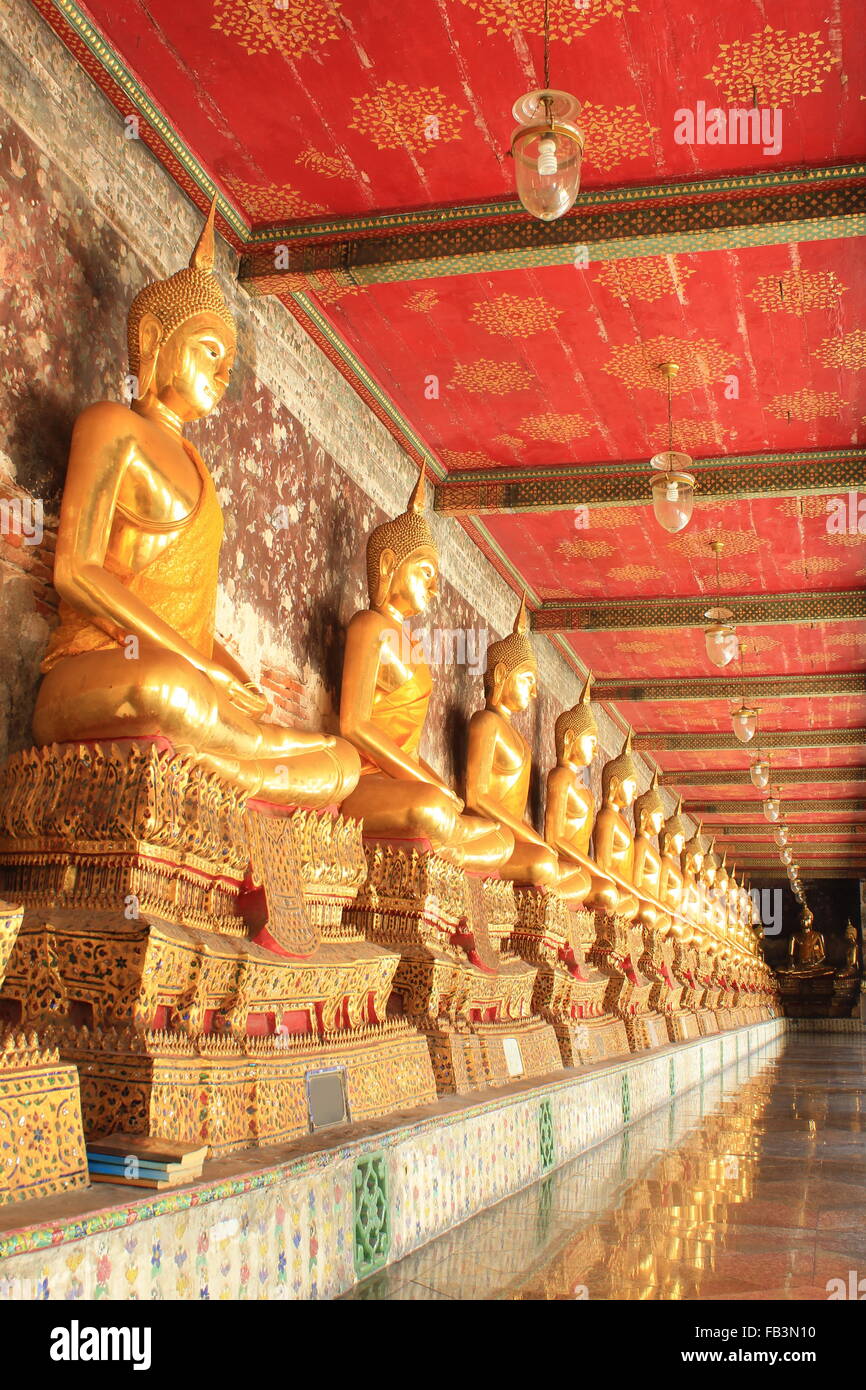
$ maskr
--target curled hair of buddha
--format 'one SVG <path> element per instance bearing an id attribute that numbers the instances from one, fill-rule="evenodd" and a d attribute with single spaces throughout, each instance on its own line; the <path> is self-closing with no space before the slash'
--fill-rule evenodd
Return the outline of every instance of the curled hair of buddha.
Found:
<path id="1" fill-rule="evenodd" d="M 572 733 L 576 739 L 586 734 L 593 734 L 598 738 L 598 728 L 591 710 L 590 694 L 593 677 L 591 672 L 588 672 L 579 700 L 574 706 L 560 714 L 555 722 L 554 733 L 557 760 L 563 758 L 566 733 Z"/>
<path id="2" fill-rule="evenodd" d="M 686 831 L 682 818 L 682 797 L 679 795 L 673 815 L 666 820 L 659 838 L 660 849 L 662 854 L 672 851 L 672 841 L 674 837 L 680 835 L 685 840 Z"/>
<path id="3" fill-rule="evenodd" d="M 514 671 L 523 666 L 529 666 L 536 669 L 536 659 L 528 633 L 529 623 L 526 607 L 526 595 L 524 591 L 511 634 L 500 640 L 489 645 L 487 652 L 487 663 L 484 677 L 485 693 L 490 694 L 493 689 L 496 668 L 500 663 L 505 666 L 505 680 Z"/>
<path id="4" fill-rule="evenodd" d="M 602 789 L 603 797 L 607 799 L 612 781 L 616 781 L 621 786 L 627 780 L 637 780 L 638 773 L 632 752 L 632 744 L 633 730 L 629 728 L 621 751 L 619 755 L 605 764 L 602 770 Z"/>
<path id="5" fill-rule="evenodd" d="M 707 845 L 702 835 L 702 821 L 698 821 L 694 835 L 686 842 L 684 849 L 684 853 L 689 855 L 698 854 L 705 856 L 707 852 Z"/>
<path id="6" fill-rule="evenodd" d="M 634 805 L 634 821 L 636 829 L 640 826 L 642 816 L 648 816 L 656 812 L 664 812 L 664 805 L 661 794 L 658 789 L 658 770 L 655 769 L 649 786 L 646 791 L 636 798 Z"/>
<path id="7" fill-rule="evenodd" d="M 425 515 L 425 472 L 422 464 L 405 512 L 393 519 L 382 523 L 373 530 L 368 537 L 366 555 L 369 600 L 374 608 L 386 601 L 390 580 L 381 573 L 380 563 L 382 555 L 389 550 L 394 554 L 394 569 L 417 552 L 424 549 L 436 550 L 432 533 Z"/>
<path id="8" fill-rule="evenodd" d="M 189 265 L 168 278 L 148 284 L 135 296 L 129 309 L 127 323 L 127 339 L 130 371 L 139 376 L 141 368 L 139 330 L 145 314 L 152 314 L 160 324 L 163 344 L 175 329 L 197 315 L 206 313 L 218 317 L 230 331 L 233 344 L 236 339 L 236 324 L 213 272 L 215 259 L 214 223 L 217 200 L 215 196 L 203 228 L 190 259 Z"/>

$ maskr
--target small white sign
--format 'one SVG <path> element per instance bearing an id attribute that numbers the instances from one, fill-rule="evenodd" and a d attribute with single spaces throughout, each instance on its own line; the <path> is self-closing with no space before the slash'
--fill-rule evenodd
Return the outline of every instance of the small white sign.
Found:
<path id="1" fill-rule="evenodd" d="M 518 1040 L 513 1037 L 505 1037 L 503 1041 L 503 1047 L 508 1074 L 512 1077 L 522 1076 L 524 1072 L 521 1052 Z"/>

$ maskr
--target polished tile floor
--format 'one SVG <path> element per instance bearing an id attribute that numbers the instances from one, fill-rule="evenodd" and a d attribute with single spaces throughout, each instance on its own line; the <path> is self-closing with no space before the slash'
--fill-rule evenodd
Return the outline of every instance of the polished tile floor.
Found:
<path id="1" fill-rule="evenodd" d="M 618 1136 L 356 1286 L 345 1298 L 385 1300 L 726 1300 L 823 1300 L 861 1278 L 866 1292 L 866 1035 L 792 1034 L 632 1126 Z"/>

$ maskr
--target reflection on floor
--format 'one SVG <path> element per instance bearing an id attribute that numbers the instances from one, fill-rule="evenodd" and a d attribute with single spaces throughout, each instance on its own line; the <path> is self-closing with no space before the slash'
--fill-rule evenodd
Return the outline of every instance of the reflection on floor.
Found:
<path id="1" fill-rule="evenodd" d="M 652 1300 L 656 1299 L 823 1300 L 866 1279 L 866 1037 L 800 1034 L 787 1036 L 550 1175 L 356 1286 L 344 1297 L 352 1299 Z"/>

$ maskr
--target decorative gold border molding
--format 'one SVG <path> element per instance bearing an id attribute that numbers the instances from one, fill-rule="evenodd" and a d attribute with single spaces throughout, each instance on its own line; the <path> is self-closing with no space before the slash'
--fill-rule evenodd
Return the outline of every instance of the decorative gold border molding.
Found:
<path id="1" fill-rule="evenodd" d="M 866 693 L 866 673 L 848 672 L 789 676 L 757 676 L 740 679 L 731 678 L 653 679 L 637 680 L 629 677 L 601 678 L 593 681 L 593 699 L 630 703 L 670 701 L 674 702 L 693 701 L 702 703 L 715 700 L 737 700 L 788 699 Z"/>
<path id="2" fill-rule="evenodd" d="M 532 616 L 532 628 L 539 633 L 649 629 L 704 626 L 707 594 L 673 599 L 658 598 L 608 601 L 569 599 L 545 600 Z M 797 591 L 775 594 L 723 594 L 724 603 L 734 609 L 738 624 L 752 626 L 859 620 L 866 617 L 866 593 L 861 590 L 840 591 Z"/>
<path id="3" fill-rule="evenodd" d="M 866 767 L 812 767 L 796 769 L 773 769 L 771 778 L 772 786 L 847 783 L 866 783 Z M 691 786 L 751 786 L 748 769 L 739 769 L 670 771 L 659 777 L 660 785 L 673 788 Z"/>
<path id="4" fill-rule="evenodd" d="M 732 732 L 699 732 L 643 731 L 634 734 L 633 745 L 636 751 L 648 750 L 657 752 L 670 751 L 738 751 L 749 757 L 749 746 L 738 741 Z M 761 731 L 758 743 L 764 749 L 792 749 L 838 747 L 851 747 L 862 748 L 866 742 L 866 728 L 825 729 L 815 728 L 804 730 Z M 744 778 L 748 775 L 744 769 Z"/>

